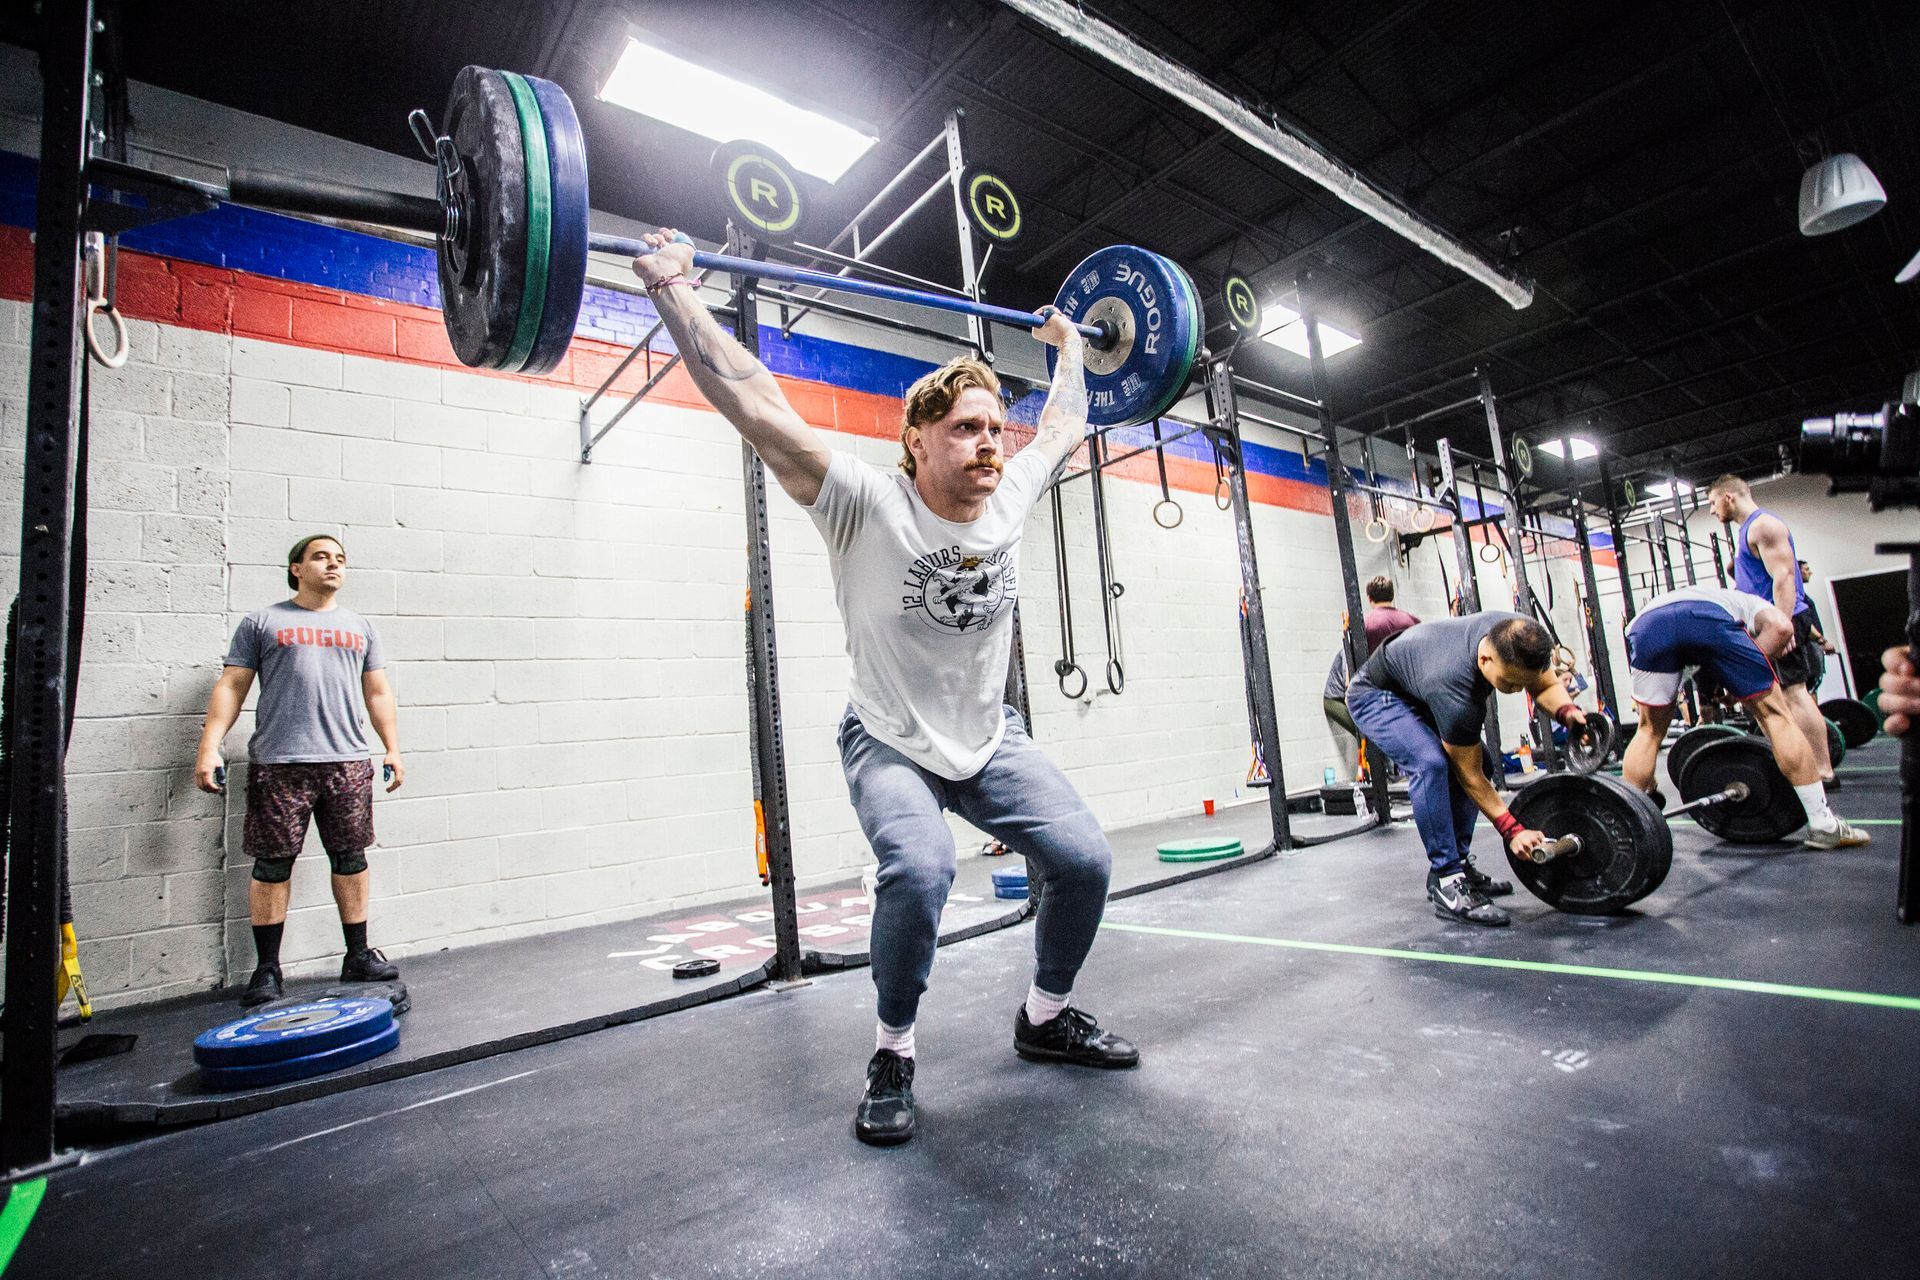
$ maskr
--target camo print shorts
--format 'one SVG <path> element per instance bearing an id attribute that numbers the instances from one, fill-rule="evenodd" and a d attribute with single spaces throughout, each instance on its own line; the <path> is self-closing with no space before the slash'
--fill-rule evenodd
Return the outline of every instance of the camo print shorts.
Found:
<path id="1" fill-rule="evenodd" d="M 338 762 L 251 764 L 248 777 L 243 843 L 246 856 L 258 860 L 293 860 L 304 844 L 310 818 L 316 822 L 325 851 L 334 856 L 364 851 L 374 843 L 372 812 L 374 766 L 370 760 Z"/>

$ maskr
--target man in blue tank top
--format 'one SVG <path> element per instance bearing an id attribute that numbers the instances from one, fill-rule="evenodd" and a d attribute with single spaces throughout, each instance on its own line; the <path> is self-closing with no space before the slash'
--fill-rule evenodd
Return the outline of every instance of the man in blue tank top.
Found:
<path id="1" fill-rule="evenodd" d="M 1794 722 L 1810 742 L 1822 783 L 1831 784 L 1834 770 L 1828 750 L 1825 721 L 1808 686 L 1822 662 L 1792 534 L 1781 518 L 1758 507 L 1745 480 L 1730 474 L 1715 479 L 1709 489 L 1709 502 L 1714 516 L 1723 523 L 1739 526 L 1733 538 L 1735 587 L 1768 602 L 1792 620 L 1795 638 L 1785 653 L 1773 661 Z"/>

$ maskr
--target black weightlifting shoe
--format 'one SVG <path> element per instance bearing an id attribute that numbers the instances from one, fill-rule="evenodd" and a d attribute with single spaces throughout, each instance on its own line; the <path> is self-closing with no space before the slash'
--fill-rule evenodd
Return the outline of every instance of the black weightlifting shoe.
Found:
<path id="1" fill-rule="evenodd" d="M 1491 927 L 1507 926 L 1511 921 L 1507 911 L 1493 905 L 1487 897 L 1470 884 L 1465 871 L 1456 871 L 1445 876 L 1431 871 L 1428 876 L 1428 895 L 1436 914 L 1442 918 Z"/>
<path id="2" fill-rule="evenodd" d="M 1109 1069 L 1131 1068 L 1139 1063 L 1139 1050 L 1129 1042 L 1099 1028 L 1094 1017 L 1069 1006 L 1053 1018 L 1037 1026 L 1030 1022 L 1023 1003 L 1016 1020 L 1014 1041 L 1017 1055 L 1028 1060 L 1065 1063 Z"/>
<path id="3" fill-rule="evenodd" d="M 343 962 L 340 980 L 355 982 L 390 982 L 398 979 L 398 968 L 384 957 L 383 953 L 373 948 L 364 948 L 347 954 Z"/>
<path id="4" fill-rule="evenodd" d="M 856 1111 L 854 1129 L 856 1138 L 869 1145 L 888 1146 L 903 1144 L 913 1137 L 915 1126 L 915 1105 L 911 1089 L 915 1071 L 915 1062 L 890 1050 L 880 1049 L 870 1061 L 866 1072 L 867 1088 Z"/>
<path id="5" fill-rule="evenodd" d="M 254 971 L 240 1002 L 243 1007 L 250 1007 L 281 999 L 283 995 L 282 976 L 280 968 L 276 965 L 262 964 Z"/>
<path id="6" fill-rule="evenodd" d="M 1498 879 L 1480 870 L 1469 856 L 1463 859 L 1468 884 L 1488 898 L 1513 894 L 1512 883 L 1504 879 Z"/>

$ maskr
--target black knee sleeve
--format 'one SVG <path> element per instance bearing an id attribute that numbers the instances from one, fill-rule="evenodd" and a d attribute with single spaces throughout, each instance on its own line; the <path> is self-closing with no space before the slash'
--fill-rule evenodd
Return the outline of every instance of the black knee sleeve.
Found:
<path id="1" fill-rule="evenodd" d="M 250 878 L 259 882 L 273 884 L 283 883 L 290 879 L 294 864 L 292 859 L 254 859 Z"/>
<path id="2" fill-rule="evenodd" d="M 363 849 L 339 854 L 328 852 L 328 858 L 332 867 L 333 874 L 343 876 L 352 876 L 368 870 L 368 862 Z"/>

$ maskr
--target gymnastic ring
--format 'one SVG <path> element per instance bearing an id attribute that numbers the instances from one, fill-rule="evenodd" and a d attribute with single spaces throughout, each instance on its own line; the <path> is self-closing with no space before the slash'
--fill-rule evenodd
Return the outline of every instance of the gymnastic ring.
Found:
<path id="1" fill-rule="evenodd" d="M 1418 505 L 1411 518 L 1411 524 L 1415 531 L 1424 532 L 1432 530 L 1436 522 L 1436 514 L 1432 507 L 1422 505 Z"/>
<path id="2" fill-rule="evenodd" d="M 1520 534 L 1519 546 L 1523 555 L 1539 555 L 1539 541 L 1537 537 L 1529 533 Z"/>
<path id="3" fill-rule="evenodd" d="M 1167 497 L 1154 505 L 1152 512 L 1153 521 L 1164 529 L 1172 529 L 1179 526 L 1183 519 L 1183 511 L 1179 503 Z M 1163 519 L 1163 510 L 1171 508 L 1171 520 Z"/>
<path id="4" fill-rule="evenodd" d="M 129 357 L 129 337 L 125 322 L 115 306 L 110 302 L 89 299 L 86 303 L 86 320 L 84 327 L 86 345 L 96 360 L 107 369 L 119 369 L 125 365 Z M 104 315 L 108 321 L 113 335 L 113 346 L 104 350 L 94 327 L 94 317 Z"/>
<path id="5" fill-rule="evenodd" d="M 1125 684 L 1125 677 L 1124 668 L 1118 658 L 1108 660 L 1106 671 L 1107 686 L 1112 694 L 1122 694 Z"/>
<path id="6" fill-rule="evenodd" d="M 1479 556 L 1482 561 L 1491 564 L 1499 562 L 1503 554 L 1500 548 L 1489 542 L 1481 544 Z"/>
<path id="7" fill-rule="evenodd" d="M 1071 700 L 1077 700 L 1086 694 L 1088 686 L 1088 676 L 1077 664 L 1063 661 L 1056 661 L 1054 666 L 1061 694 Z M 1081 682 L 1077 691 L 1069 692 L 1067 687 L 1069 675 L 1078 674 Z"/>
<path id="8" fill-rule="evenodd" d="M 1552 659 L 1552 669 L 1557 672 L 1570 674 L 1577 669 L 1577 657 L 1570 647 L 1563 644 L 1558 644 L 1554 647 Z"/>
<path id="9" fill-rule="evenodd" d="M 1222 476 L 1217 482 L 1214 497 L 1217 508 L 1223 511 L 1231 509 L 1230 483 L 1226 477 Z"/>
<path id="10" fill-rule="evenodd" d="M 1363 528 L 1363 533 L 1367 541 L 1371 543 L 1384 543 L 1392 531 L 1385 518 L 1375 517 L 1367 522 Z"/>

